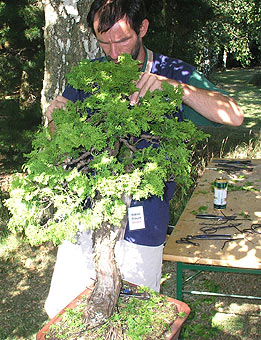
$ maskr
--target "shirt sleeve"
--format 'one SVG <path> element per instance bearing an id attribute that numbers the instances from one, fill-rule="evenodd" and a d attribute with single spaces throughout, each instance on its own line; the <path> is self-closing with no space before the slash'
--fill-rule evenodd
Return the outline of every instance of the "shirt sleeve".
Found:
<path id="1" fill-rule="evenodd" d="M 73 86 L 67 85 L 63 93 L 62 92 L 62 96 L 74 102 L 79 101 L 77 100 L 82 101 L 86 98 L 90 96 L 90 94 L 86 93 L 82 90 L 77 90 L 72 87 Z"/>
<path id="2" fill-rule="evenodd" d="M 195 125 L 200 126 L 220 127 L 223 125 L 222 124 L 214 122 L 206 118 L 198 113 L 190 107 L 184 104 L 183 105 L 183 119 L 191 120 Z M 210 90 L 219 92 L 225 95 L 229 94 L 225 91 L 217 87 L 208 80 L 206 78 L 203 74 L 195 70 L 192 74 L 189 80 L 188 84 L 194 86 L 198 88 Z"/>

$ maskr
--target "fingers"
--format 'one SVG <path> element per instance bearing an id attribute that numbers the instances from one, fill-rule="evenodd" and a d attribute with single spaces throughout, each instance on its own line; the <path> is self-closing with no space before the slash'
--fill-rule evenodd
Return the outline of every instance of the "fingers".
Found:
<path id="1" fill-rule="evenodd" d="M 46 112 L 46 116 L 49 122 L 52 120 L 52 113 L 54 109 L 66 108 L 65 107 L 68 100 L 64 97 L 59 95 L 51 101 L 49 106 L 48 107 Z"/>
<path id="2" fill-rule="evenodd" d="M 140 90 L 134 93 L 130 96 L 130 104 L 133 105 L 137 104 L 137 101 L 138 103 L 140 97 L 144 97 L 146 93 L 148 90 L 152 92 L 157 89 L 163 90 L 162 89 L 162 82 L 167 80 L 167 78 L 153 74 L 149 73 L 142 73 L 139 79 L 136 84 L 136 85 Z"/>

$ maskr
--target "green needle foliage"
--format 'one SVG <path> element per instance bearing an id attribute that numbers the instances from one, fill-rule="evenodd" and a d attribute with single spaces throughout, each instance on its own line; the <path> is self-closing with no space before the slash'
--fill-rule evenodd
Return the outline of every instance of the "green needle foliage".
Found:
<path id="1" fill-rule="evenodd" d="M 119 58 L 120 63 L 82 61 L 78 66 L 74 67 L 68 77 L 68 84 L 91 95 L 82 102 L 68 102 L 65 110 L 56 110 L 53 116 L 57 131 L 51 136 L 48 128 L 43 128 L 37 133 L 33 142 L 33 148 L 24 167 L 24 174 L 18 174 L 13 180 L 10 191 L 10 197 L 6 203 L 12 215 L 9 224 L 10 230 L 24 233 L 32 245 L 50 241 L 58 244 L 65 239 L 73 240 L 80 225 L 93 229 L 98 228 L 105 222 L 110 225 L 119 226 L 126 213 L 126 207 L 123 201 L 123 197 L 129 196 L 137 200 L 145 199 L 153 195 L 163 198 L 165 182 L 174 180 L 185 189 L 191 184 L 191 155 L 197 143 L 206 136 L 190 122 L 178 122 L 175 113 L 181 104 L 182 91 L 180 87 L 175 88 L 164 82 L 162 91 L 147 92 L 137 105 L 130 106 L 129 95 L 137 91 L 135 84 L 139 76 L 139 64 L 126 54 Z M 146 143 L 148 147 L 140 149 L 139 143 Z"/>
<path id="2" fill-rule="evenodd" d="M 135 297 L 128 297 L 124 296 L 119 298 L 117 305 L 117 309 L 109 319 L 101 326 L 87 330 L 85 325 L 82 320 L 84 305 L 88 304 L 88 300 L 83 296 L 81 300 L 74 309 L 66 309 L 61 321 L 52 325 L 46 337 L 46 339 L 72 339 L 78 339 L 81 333 L 81 339 L 97 340 L 108 339 L 130 339 L 134 340 L 147 339 L 166 339 L 166 331 L 170 331 L 170 326 L 177 317 L 186 317 L 186 313 L 178 315 L 174 304 L 165 297 L 145 287 L 139 287 L 137 291 L 149 297 L 148 299 L 142 299 Z M 110 338 L 108 334 L 112 336 Z"/>

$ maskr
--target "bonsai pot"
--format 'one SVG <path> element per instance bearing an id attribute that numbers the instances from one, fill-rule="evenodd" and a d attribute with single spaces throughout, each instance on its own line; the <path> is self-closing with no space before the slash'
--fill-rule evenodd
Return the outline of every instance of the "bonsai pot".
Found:
<path id="1" fill-rule="evenodd" d="M 173 323 L 170 326 L 170 331 L 166 332 L 166 336 L 165 336 L 164 340 L 177 340 L 183 324 L 187 318 L 190 312 L 189 306 L 185 303 L 181 301 L 174 299 L 170 297 L 167 297 L 167 301 L 175 305 L 177 310 L 177 316 Z M 78 296 L 72 301 L 59 313 L 54 317 L 38 332 L 36 336 L 36 340 L 47 340 L 46 334 L 49 332 L 51 326 L 57 323 L 62 320 L 63 315 L 67 309 L 72 309 L 77 306 L 80 300 L 84 297 L 88 297 L 91 293 L 91 289 L 87 288 Z"/>

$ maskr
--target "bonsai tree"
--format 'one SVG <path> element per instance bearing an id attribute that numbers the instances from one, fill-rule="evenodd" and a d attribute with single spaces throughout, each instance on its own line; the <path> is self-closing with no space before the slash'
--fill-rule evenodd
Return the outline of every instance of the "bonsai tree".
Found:
<path id="1" fill-rule="evenodd" d="M 33 246 L 48 241 L 58 244 L 66 239 L 75 242 L 75 236 L 80 225 L 93 230 L 93 248 L 95 256 L 96 282 L 84 316 L 87 326 L 94 326 L 103 323 L 113 312 L 121 289 L 121 276 L 114 257 L 114 248 L 117 241 L 123 236 L 127 221 L 127 209 L 132 199 L 139 200 L 148 198 L 153 195 L 163 198 L 165 183 L 169 181 L 175 181 L 184 189 L 191 184 L 191 155 L 198 141 L 206 136 L 190 122 L 178 122 L 177 109 L 181 104 L 182 91 L 180 87 L 174 88 L 166 82 L 162 91 L 147 92 L 137 105 L 130 107 L 129 96 L 137 90 L 135 83 L 139 76 L 139 64 L 128 55 L 122 55 L 118 63 L 83 60 L 68 76 L 68 82 L 74 87 L 91 95 L 82 102 L 68 102 L 65 110 L 56 110 L 52 116 L 57 130 L 51 135 L 48 128 L 42 128 L 35 136 L 31 153 L 27 155 L 28 160 L 23 168 L 24 173 L 16 176 L 12 182 L 10 190 L 10 197 L 6 203 L 12 214 L 9 224 L 10 230 L 22 232 Z M 145 141 L 147 148 L 139 147 Z"/>

